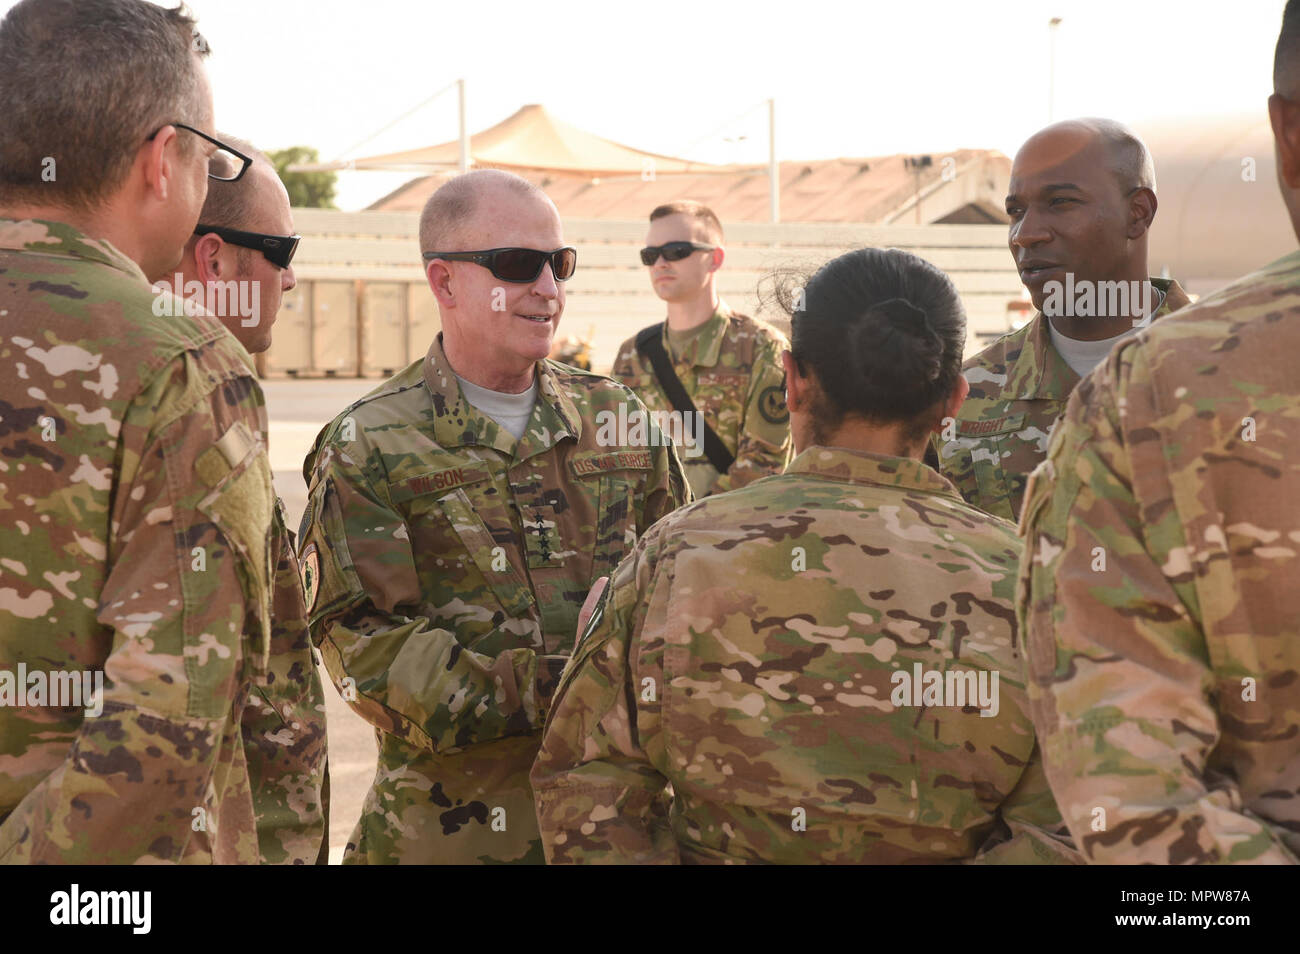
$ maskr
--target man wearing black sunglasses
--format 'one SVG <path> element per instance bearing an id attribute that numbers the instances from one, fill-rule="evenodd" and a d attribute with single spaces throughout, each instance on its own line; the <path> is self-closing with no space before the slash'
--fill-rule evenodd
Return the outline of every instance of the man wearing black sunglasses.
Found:
<path id="1" fill-rule="evenodd" d="M 761 477 L 784 471 L 792 452 L 780 354 L 789 345 L 777 329 L 732 311 L 719 297 L 715 281 L 724 259 L 722 228 L 714 212 L 698 202 L 682 201 L 660 206 L 651 213 L 646 247 L 641 250 L 641 263 L 648 268 L 653 290 L 667 304 L 666 322 L 644 329 L 621 346 L 611 375 L 630 387 L 656 414 L 667 415 L 690 481 L 695 497 L 737 488 Z"/>
<path id="2" fill-rule="evenodd" d="M 432 195 L 421 217 L 419 244 L 443 326 L 426 356 L 346 410 L 321 433 L 303 469 L 311 489 L 303 525 L 301 558 L 313 633 L 345 700 L 379 730 L 379 771 L 343 861 L 431 863 L 543 862 L 529 778 L 551 697 L 575 643 L 579 612 L 593 583 L 610 572 L 649 525 L 690 498 L 675 452 L 652 427 L 637 441 L 601 421 L 645 418 L 646 408 L 627 389 L 609 379 L 547 360 L 577 256 L 564 242 L 558 213 L 546 194 L 516 175 L 487 169 L 453 178 Z"/>
<path id="3" fill-rule="evenodd" d="M 252 690 L 241 723 L 256 816 L 260 859 L 263 864 L 326 863 L 327 859 L 328 801 L 324 691 L 308 633 L 300 570 L 281 500 L 277 497 L 271 534 L 273 582 L 269 679 Z M 222 143 L 248 163 L 238 175 L 211 183 L 195 232 L 188 243 L 175 281 L 188 297 L 220 320 L 251 355 L 270 347 L 272 328 L 284 294 L 296 286 L 291 261 L 297 245 L 289 197 L 269 158 L 249 143 L 223 134 Z"/>

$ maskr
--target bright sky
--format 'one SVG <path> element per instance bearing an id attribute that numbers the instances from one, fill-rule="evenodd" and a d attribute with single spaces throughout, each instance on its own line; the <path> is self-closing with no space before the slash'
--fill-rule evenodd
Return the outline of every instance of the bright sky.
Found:
<path id="1" fill-rule="evenodd" d="M 358 150 L 349 149 L 459 77 L 467 79 L 470 132 L 495 124 L 526 103 L 540 102 L 558 117 L 607 138 L 652 151 L 717 162 L 767 162 L 765 99 L 776 96 L 778 159 L 805 159 L 994 147 L 1009 154 L 1048 118 L 1049 18 L 1061 17 L 1056 44 L 1055 116 L 1103 115 L 1131 123 L 1253 111 L 1264 117 L 1283 0 L 924 0 L 801 0 L 796 4 L 748 0 L 687 0 L 657 3 L 485 0 L 189 0 L 214 51 L 210 63 L 219 126 L 269 149 L 298 144 L 317 146 L 323 159 L 363 156 L 443 142 L 457 137 L 455 88 Z M 339 206 L 361 209 L 412 176 L 353 171 L 340 176 Z"/>

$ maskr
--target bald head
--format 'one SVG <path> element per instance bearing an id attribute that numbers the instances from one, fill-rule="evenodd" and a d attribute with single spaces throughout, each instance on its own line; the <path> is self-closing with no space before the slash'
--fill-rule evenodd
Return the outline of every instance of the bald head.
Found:
<path id="1" fill-rule="evenodd" d="M 502 170 L 484 169 L 468 172 L 451 178 L 433 193 L 422 211 L 419 227 L 420 248 L 422 253 L 432 251 L 463 251 L 487 247 L 482 243 L 492 241 L 484 234 L 485 224 L 480 213 L 486 196 L 508 202 L 521 199 L 544 203 L 554 209 L 553 203 L 543 190 L 520 176 Z"/>
<path id="2" fill-rule="evenodd" d="M 247 141 L 224 133 L 217 133 L 218 138 L 254 161 L 238 181 L 209 180 L 207 196 L 199 220 L 201 224 L 248 230 L 252 230 L 248 223 L 255 209 L 270 198 L 269 193 L 276 191 L 274 186 L 281 186 L 274 165 L 267 155 Z"/>
<path id="3" fill-rule="evenodd" d="M 1102 158 L 1117 180 L 1122 194 L 1126 195 L 1138 187 L 1156 191 L 1156 180 L 1153 160 L 1144 142 L 1128 126 L 1113 120 L 1102 118 L 1079 118 L 1060 122 L 1046 127 L 1029 138 L 1017 155 L 1017 162 L 1027 152 L 1047 151 L 1057 157 L 1073 153 L 1091 152 Z"/>
<path id="4" fill-rule="evenodd" d="M 1273 79 L 1275 92 L 1292 100 L 1300 100 L 1300 2 L 1289 0 L 1284 11 L 1281 29 L 1275 50 Z"/>

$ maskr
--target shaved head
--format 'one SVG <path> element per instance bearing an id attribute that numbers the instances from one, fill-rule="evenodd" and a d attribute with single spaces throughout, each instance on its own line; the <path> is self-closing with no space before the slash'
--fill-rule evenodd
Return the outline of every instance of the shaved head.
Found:
<path id="1" fill-rule="evenodd" d="M 1144 142 L 1127 125 L 1105 118 L 1081 118 L 1064 121 L 1045 127 L 1027 141 L 1024 148 L 1047 139 L 1077 139 L 1081 147 L 1090 142 L 1101 146 L 1124 195 L 1138 188 L 1156 189 L 1156 180 L 1153 160 Z"/>
<path id="2" fill-rule="evenodd" d="M 481 240 L 473 233 L 477 232 L 475 219 L 482 197 L 489 193 L 508 196 L 537 198 L 552 206 L 551 200 L 542 189 L 520 176 L 501 170 L 485 169 L 468 172 L 451 178 L 433 193 L 422 211 L 419 227 L 420 252 L 439 251 L 471 251 L 466 242 L 472 246 Z"/>
<path id="3" fill-rule="evenodd" d="M 1282 24 L 1275 52 L 1273 79 L 1275 92 L 1290 99 L 1300 99 L 1300 2 L 1289 0 L 1283 14 Z"/>
<path id="4" fill-rule="evenodd" d="M 273 163 L 266 154 L 245 140 L 219 131 L 216 137 L 250 158 L 254 161 L 238 181 L 209 180 L 207 196 L 199 220 L 202 224 L 247 230 L 252 211 L 256 207 L 258 198 L 255 194 L 257 180 L 268 172 L 278 179 Z"/>

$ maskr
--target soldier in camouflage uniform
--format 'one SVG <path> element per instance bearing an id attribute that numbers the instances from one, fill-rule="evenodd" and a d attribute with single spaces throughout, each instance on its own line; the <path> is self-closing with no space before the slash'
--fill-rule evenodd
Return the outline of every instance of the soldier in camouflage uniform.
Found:
<path id="1" fill-rule="evenodd" d="M 207 177 L 231 172 L 215 158 L 217 145 L 176 124 L 212 131 L 212 101 L 191 18 L 138 0 L 24 0 L 0 25 L 0 468 L 0 862 L 257 862 L 258 848 L 240 720 L 251 682 L 265 673 L 269 645 L 271 525 L 274 499 L 264 442 L 266 410 L 248 355 L 213 317 L 187 317 L 180 301 L 154 292 L 146 280 L 175 266 L 204 201 Z M 69 695 L 16 705 L 4 688 L 23 670 L 102 681 L 102 697 L 68 706 Z M 75 64 L 76 79 L 50 69 L 50 63 Z M 53 175 L 42 177 L 43 157 L 51 157 Z"/>
<path id="2" fill-rule="evenodd" d="M 265 685 L 256 685 L 243 714 L 242 727 L 258 830 L 259 852 L 263 863 L 327 863 L 328 788 L 324 694 L 308 629 L 299 567 L 282 500 L 277 497 L 271 534 L 274 575 L 270 665 Z M 189 240 L 175 280 L 187 294 L 202 291 L 198 297 L 251 354 L 262 353 L 271 345 L 271 333 L 284 293 L 296 286 L 291 262 L 296 243 L 288 194 L 266 155 L 243 140 L 223 135 L 221 140 L 253 160 L 237 182 L 212 181 L 195 234 Z M 263 237 L 278 238 L 287 256 L 268 259 Z M 227 289 L 230 294 L 212 294 L 213 289 Z"/>
<path id="3" fill-rule="evenodd" d="M 1038 312 L 1027 325 L 999 339 L 966 361 L 964 369 L 971 393 L 947 428 L 933 440 L 937 456 L 928 460 L 956 485 L 965 500 L 992 514 L 1014 521 L 1020 513 L 1026 477 L 1045 456 L 1049 434 L 1077 382 L 1123 337 L 1189 302 L 1176 281 L 1147 277 L 1147 237 L 1156 209 L 1154 169 L 1145 145 L 1125 127 L 1108 120 L 1076 120 L 1052 125 L 1031 137 L 1014 158 L 1007 201 L 1010 250 Z M 1052 281 L 1059 282 L 1073 309 L 1077 297 L 1069 292 L 1090 283 L 1096 296 L 1091 306 L 1070 314 L 1050 295 Z M 1150 312 L 1144 309 L 1146 293 L 1134 294 L 1145 278 L 1150 284 Z"/>
<path id="4" fill-rule="evenodd" d="M 1300 597 L 1296 569 L 1300 529 L 1300 254 L 1292 253 L 1122 343 L 1074 392 L 1044 461 L 1031 477 L 1021 529 L 1025 544 L 1018 612 L 1026 638 L 1031 708 L 1042 742 L 1047 773 L 1069 827 L 1089 861 L 1100 863 L 1297 863 L 1300 859 Z M 1270 109 L 1279 152 L 1279 180 L 1300 236 L 1300 3 L 1292 0 L 1286 10 Z"/>
<path id="5" fill-rule="evenodd" d="M 561 680 L 532 777 L 544 845 L 550 862 L 673 862 L 892 863 L 958 861 L 1077 863 L 1042 772 L 1025 699 L 1012 606 L 1018 547 L 1012 526 L 970 506 L 920 459 L 928 433 L 965 395 L 959 366 L 966 321 L 953 286 L 934 266 L 898 249 L 849 252 L 825 266 L 806 286 L 806 310 L 793 314 L 793 355 L 783 356 L 797 456 L 784 473 L 679 510 L 652 527 L 615 571 Z M 671 784 L 670 826 L 657 825 L 651 808 Z M 924 691 L 936 678 L 961 694 Z"/>
<path id="6" fill-rule="evenodd" d="M 344 858 L 346 862 L 495 863 L 543 861 L 528 776 L 554 687 L 575 640 L 578 612 L 593 581 L 609 573 L 648 526 L 689 498 L 673 448 L 653 429 L 649 445 L 631 443 L 601 422 L 645 407 L 616 381 L 545 360 L 562 310 L 571 260 L 549 251 L 563 245 L 558 214 L 544 193 L 512 174 L 482 170 L 453 179 L 433 194 L 421 218 L 421 244 L 444 327 L 426 356 L 344 411 L 322 431 L 304 468 L 312 489 L 303 525 L 301 558 L 314 638 L 344 699 L 377 729 L 379 768 Z M 509 261 L 464 260 L 473 249 L 539 248 L 535 274 Z"/>
<path id="7" fill-rule="evenodd" d="M 724 257 L 721 225 L 712 211 L 699 203 L 686 201 L 660 206 L 651 213 L 646 249 L 641 252 L 656 294 L 667 303 L 667 317 L 658 336 L 687 395 L 735 461 L 721 474 L 696 442 L 693 421 L 681 433 L 694 447 L 676 441 L 694 494 L 698 498 L 740 487 L 761 477 L 781 472 L 792 457 L 788 413 L 785 407 L 780 354 L 788 344 L 779 330 L 731 310 L 718 296 L 715 277 Z M 620 347 L 611 375 L 632 389 L 656 413 L 674 410 L 647 356 L 638 352 L 636 335 Z"/>

